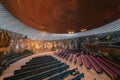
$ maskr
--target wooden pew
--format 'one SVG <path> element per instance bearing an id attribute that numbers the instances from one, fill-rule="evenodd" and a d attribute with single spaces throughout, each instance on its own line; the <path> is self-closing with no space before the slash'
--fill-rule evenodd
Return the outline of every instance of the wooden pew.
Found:
<path id="1" fill-rule="evenodd" d="M 43 63 L 42 61 L 42 63 L 40 62 L 32 63 L 21 66 L 21 68 L 28 67 L 35 65 L 47 63 L 52 62 L 56 62 L 58 60 L 54 60 L 52 61 L 48 61 Z"/>
<path id="2" fill-rule="evenodd" d="M 68 60 L 70 56 L 70 54 L 68 53 L 65 59 Z"/>
<path id="3" fill-rule="evenodd" d="M 73 59 L 73 60 L 76 65 L 77 61 L 77 56 L 78 55 L 74 54 Z"/>
<path id="4" fill-rule="evenodd" d="M 116 67 L 120 70 L 120 65 L 112 61 L 102 57 L 100 57 L 109 63 Z"/>
<path id="5" fill-rule="evenodd" d="M 18 74 L 24 72 L 38 68 L 40 68 L 47 67 L 47 66 L 60 63 L 60 61 L 54 61 L 56 62 L 52 62 L 41 64 L 35 65 L 22 68 L 19 70 L 14 71 L 14 74 Z"/>
<path id="6" fill-rule="evenodd" d="M 70 80 L 81 80 L 81 78 L 84 78 L 84 73 L 81 73 L 79 74 Z"/>
<path id="7" fill-rule="evenodd" d="M 73 58 L 73 54 L 70 54 L 69 61 L 71 62 Z"/>
<path id="8" fill-rule="evenodd" d="M 58 68 L 53 69 L 42 73 L 35 75 L 25 78 L 23 79 L 26 80 L 42 80 L 53 75 L 61 72 L 67 69 L 68 68 L 70 67 L 67 65 L 63 65 L 65 66 L 62 66 Z"/>
<path id="9" fill-rule="evenodd" d="M 82 55 L 78 56 L 78 61 L 80 66 L 84 65 L 83 64 L 81 56 Z"/>
<path id="10" fill-rule="evenodd" d="M 70 74 L 71 74 L 76 71 L 74 70 L 76 69 L 71 69 L 73 70 L 68 70 L 63 72 L 56 75 L 54 75 L 50 77 L 47 79 L 45 80 L 57 80 L 62 79 L 62 80 L 67 76 Z"/>
<path id="11" fill-rule="evenodd" d="M 60 67 L 61 66 L 66 65 L 63 63 L 57 63 L 59 64 L 55 64 L 42 68 L 38 68 L 33 70 L 29 70 L 29 71 L 17 74 L 13 75 L 15 76 L 10 76 L 10 77 L 3 79 L 6 80 L 16 80 L 28 77 L 34 75 L 47 71 L 51 69 Z"/>
<path id="12" fill-rule="evenodd" d="M 120 77 L 120 70 L 115 67 L 109 63 L 103 60 L 102 58 L 98 57 L 96 58 L 100 61 L 110 69 L 114 72 Z"/>
<path id="13" fill-rule="evenodd" d="M 112 80 L 115 80 L 119 77 L 107 67 L 102 63 L 95 57 L 93 56 L 89 56 L 98 64 L 99 64 L 100 67 L 110 76 Z"/>
<path id="14" fill-rule="evenodd" d="M 43 60 L 37 60 L 31 61 L 31 60 L 25 64 L 37 63 L 40 62 L 38 63 L 50 62 L 48 61 L 58 60 L 56 59 L 47 59 Z"/>
<path id="15" fill-rule="evenodd" d="M 63 60 L 67 55 L 67 53 L 64 53 Z"/>
<path id="16" fill-rule="evenodd" d="M 90 62 L 97 73 L 102 73 L 102 71 L 101 67 L 97 64 L 96 65 L 96 61 L 95 63 L 87 54 L 86 56 L 87 58 Z"/>
<path id="17" fill-rule="evenodd" d="M 87 69 L 90 69 L 91 67 L 91 65 L 89 61 L 87 60 L 85 55 L 81 55 L 81 59 L 82 58 Z"/>

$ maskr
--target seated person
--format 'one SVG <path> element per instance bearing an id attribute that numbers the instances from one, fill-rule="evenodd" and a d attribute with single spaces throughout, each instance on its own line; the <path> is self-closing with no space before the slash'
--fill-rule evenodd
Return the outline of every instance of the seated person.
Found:
<path id="1" fill-rule="evenodd" d="M 78 73 L 79 75 L 78 67 L 77 69 L 76 67 L 75 72 L 72 73 L 73 76 L 77 75 Z"/>

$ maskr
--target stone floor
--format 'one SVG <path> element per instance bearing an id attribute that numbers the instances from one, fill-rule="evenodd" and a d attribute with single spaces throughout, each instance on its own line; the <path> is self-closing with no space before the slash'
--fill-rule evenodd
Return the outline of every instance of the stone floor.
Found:
<path id="1" fill-rule="evenodd" d="M 82 67 L 77 64 L 79 63 L 73 64 L 75 63 L 67 61 L 64 59 L 60 58 L 52 53 L 55 53 L 53 52 L 44 52 L 46 53 L 42 53 L 29 56 L 18 61 L 10 65 L 3 73 L 0 77 L 0 80 L 3 80 L 4 77 L 12 76 L 14 74 L 14 70 L 16 70 L 20 69 L 20 68 L 23 64 L 24 66 L 26 62 L 27 62 L 34 57 L 44 55 L 51 55 L 58 59 L 59 60 L 61 60 L 61 62 L 65 62 L 66 64 L 70 65 L 70 68 L 68 69 L 78 68 L 78 69 L 80 73 L 84 73 L 84 78 L 80 79 L 83 80 L 94 80 L 95 77 L 96 79 L 97 80 L 112 80 L 104 73 L 100 74 L 96 73 L 96 72 L 93 68 L 89 70 L 87 70 L 85 66 L 84 67 L 84 63 Z M 66 78 L 65 79 L 65 80 L 69 80 L 74 76 L 70 75 Z"/>

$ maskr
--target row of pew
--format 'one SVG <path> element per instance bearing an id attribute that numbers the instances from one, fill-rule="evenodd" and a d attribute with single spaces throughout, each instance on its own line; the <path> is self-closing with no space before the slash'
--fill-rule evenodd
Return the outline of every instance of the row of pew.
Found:
<path id="1" fill-rule="evenodd" d="M 103 72 L 103 71 L 107 74 L 108 74 L 109 77 L 113 80 L 120 80 L 120 65 L 117 64 L 103 57 L 90 55 L 86 55 L 78 53 L 74 54 L 69 52 L 59 52 L 61 53 L 56 53 L 54 54 L 64 59 L 74 63 L 76 64 L 76 63 L 80 65 L 81 67 L 83 64 L 84 63 L 87 69 L 91 69 L 92 66 L 98 74 L 99 72 L 99 74 Z M 81 55 L 78 55 L 79 54 Z"/>
<path id="2" fill-rule="evenodd" d="M 10 53 L 6 55 L 5 55 L 1 58 L 0 59 L 0 76 L 4 70 L 8 68 L 6 67 L 9 67 L 9 65 L 17 61 L 18 60 L 19 60 L 25 57 L 29 56 L 33 54 L 31 51 L 25 50 L 25 51 L 18 53 Z"/>
<path id="3" fill-rule="evenodd" d="M 21 69 L 17 70 L 14 71 L 14 75 L 12 76 L 10 76 L 3 79 L 5 80 L 64 80 L 64 78 L 68 76 L 69 75 L 70 75 L 75 72 L 75 69 L 71 69 L 70 71 L 69 67 L 70 66 L 60 61 L 49 55 L 43 55 L 45 56 L 40 56 L 33 58 L 26 63 L 25 65 L 21 66 Z M 70 80 L 78 80 L 76 79 L 80 76 L 83 77 L 84 77 L 84 74 L 82 73 L 80 74 L 79 75 L 79 76 L 76 76 L 72 79 Z"/>

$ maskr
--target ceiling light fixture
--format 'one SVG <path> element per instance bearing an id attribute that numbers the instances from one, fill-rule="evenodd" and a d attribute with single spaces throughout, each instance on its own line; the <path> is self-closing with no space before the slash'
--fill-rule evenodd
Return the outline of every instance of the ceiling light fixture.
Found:
<path id="1" fill-rule="evenodd" d="M 87 30 L 88 29 L 81 29 L 81 32 L 83 32 Z"/>
<path id="2" fill-rule="evenodd" d="M 73 31 L 69 31 L 68 34 L 73 34 L 75 32 Z"/>

